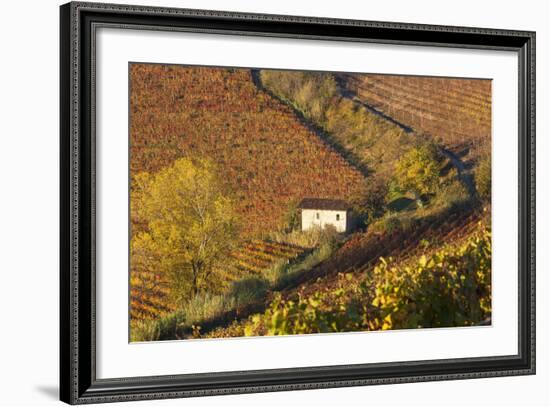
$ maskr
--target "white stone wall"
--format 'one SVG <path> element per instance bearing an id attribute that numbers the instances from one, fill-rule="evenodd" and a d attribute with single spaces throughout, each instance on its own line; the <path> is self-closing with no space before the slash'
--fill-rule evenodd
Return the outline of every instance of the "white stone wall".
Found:
<path id="1" fill-rule="evenodd" d="M 317 226 L 323 228 L 327 225 L 333 225 L 338 232 L 346 232 L 347 220 L 347 212 L 342 210 L 324 210 L 306 209 L 302 209 L 302 230 L 307 230 Z M 337 221 L 337 214 L 339 218 Z"/>

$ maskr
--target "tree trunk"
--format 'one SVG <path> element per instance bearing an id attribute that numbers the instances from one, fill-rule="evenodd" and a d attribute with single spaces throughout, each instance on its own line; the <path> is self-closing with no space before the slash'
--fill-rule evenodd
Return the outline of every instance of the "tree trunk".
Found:
<path id="1" fill-rule="evenodd" d="M 198 277 L 200 268 L 199 265 L 194 262 L 192 262 L 192 270 L 193 274 L 192 285 L 192 289 L 194 296 L 197 296 L 199 291 L 198 282 Z"/>

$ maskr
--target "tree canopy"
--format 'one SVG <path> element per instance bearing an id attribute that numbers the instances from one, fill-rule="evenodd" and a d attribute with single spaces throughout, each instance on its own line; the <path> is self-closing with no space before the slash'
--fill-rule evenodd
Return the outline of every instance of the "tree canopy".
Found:
<path id="1" fill-rule="evenodd" d="M 397 163 L 394 174 L 394 181 L 403 192 L 410 192 L 414 194 L 415 199 L 419 200 L 422 194 L 427 194 L 434 193 L 438 185 L 440 169 L 439 160 L 439 156 L 435 146 L 428 144 L 422 144 L 411 149 L 402 156 Z"/>
<path id="2" fill-rule="evenodd" d="M 145 230 L 134 234 L 131 247 L 136 265 L 154 267 L 157 273 L 170 281 L 171 291 L 177 301 L 189 298 L 205 289 L 215 289 L 221 282 L 215 276 L 216 270 L 234 247 L 238 237 L 237 222 L 232 200 L 225 194 L 212 163 L 203 159 L 192 160 L 184 158 L 175 161 L 172 165 L 153 175 L 142 174 L 135 179 L 134 199 L 132 212 L 147 225 Z M 139 259 L 140 255 L 146 259 Z"/>

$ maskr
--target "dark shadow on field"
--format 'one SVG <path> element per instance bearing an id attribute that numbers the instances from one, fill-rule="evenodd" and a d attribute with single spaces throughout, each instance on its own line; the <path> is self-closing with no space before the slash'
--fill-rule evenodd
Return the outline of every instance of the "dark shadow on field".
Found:
<path id="1" fill-rule="evenodd" d="M 446 156 L 457 170 L 458 174 L 458 177 L 467 189 L 470 196 L 474 201 L 479 199 L 475 185 L 475 181 L 472 172 L 467 169 L 460 156 L 449 150 L 440 146 L 441 153 Z"/>
<path id="2" fill-rule="evenodd" d="M 416 205 L 415 200 L 407 197 L 401 197 L 394 200 L 387 204 L 387 207 L 390 211 L 395 212 L 408 211 L 412 210 L 416 208 Z"/>
<path id="3" fill-rule="evenodd" d="M 360 172 L 367 178 L 371 174 L 371 170 L 366 165 L 362 163 L 360 159 L 342 145 L 323 129 L 307 118 L 304 115 L 301 111 L 295 108 L 292 104 L 276 95 L 264 86 L 261 80 L 259 69 L 251 69 L 251 73 L 252 81 L 258 90 L 267 94 L 276 100 L 292 109 L 295 114 L 298 121 L 309 130 L 317 135 L 320 139 L 334 150 L 341 156 L 354 168 Z"/>

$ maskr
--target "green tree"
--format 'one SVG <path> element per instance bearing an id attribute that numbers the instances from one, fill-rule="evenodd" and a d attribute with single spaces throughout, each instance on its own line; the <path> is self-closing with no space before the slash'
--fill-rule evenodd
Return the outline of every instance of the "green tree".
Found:
<path id="1" fill-rule="evenodd" d="M 434 193 L 438 185 L 440 169 L 439 160 L 439 155 L 435 146 L 430 144 L 422 144 L 411 149 L 402 156 L 397 163 L 394 174 L 394 183 L 404 192 L 409 192 L 414 194 L 415 199 L 420 206 L 422 205 L 421 195 Z"/>
<path id="2" fill-rule="evenodd" d="M 381 178 L 371 177 L 367 180 L 368 183 L 364 189 L 350 199 L 353 209 L 355 219 L 358 225 L 362 227 L 370 223 L 375 219 L 380 217 L 384 214 L 386 207 L 386 197 L 388 194 L 388 186 L 385 180 Z"/>
<path id="3" fill-rule="evenodd" d="M 211 288 L 220 282 L 215 279 L 215 270 L 234 247 L 238 236 L 236 216 L 231 199 L 225 194 L 212 163 L 206 160 L 192 160 L 183 158 L 176 161 L 172 165 L 149 177 L 148 182 L 143 182 L 146 178 L 141 178 L 139 201 L 135 203 L 139 208 L 136 212 L 147 221 L 148 231 L 135 234 L 134 248 L 146 246 L 149 252 L 155 253 L 159 256 L 158 268 L 170 281 L 175 299 L 182 300 L 198 294 L 202 289 Z"/>

